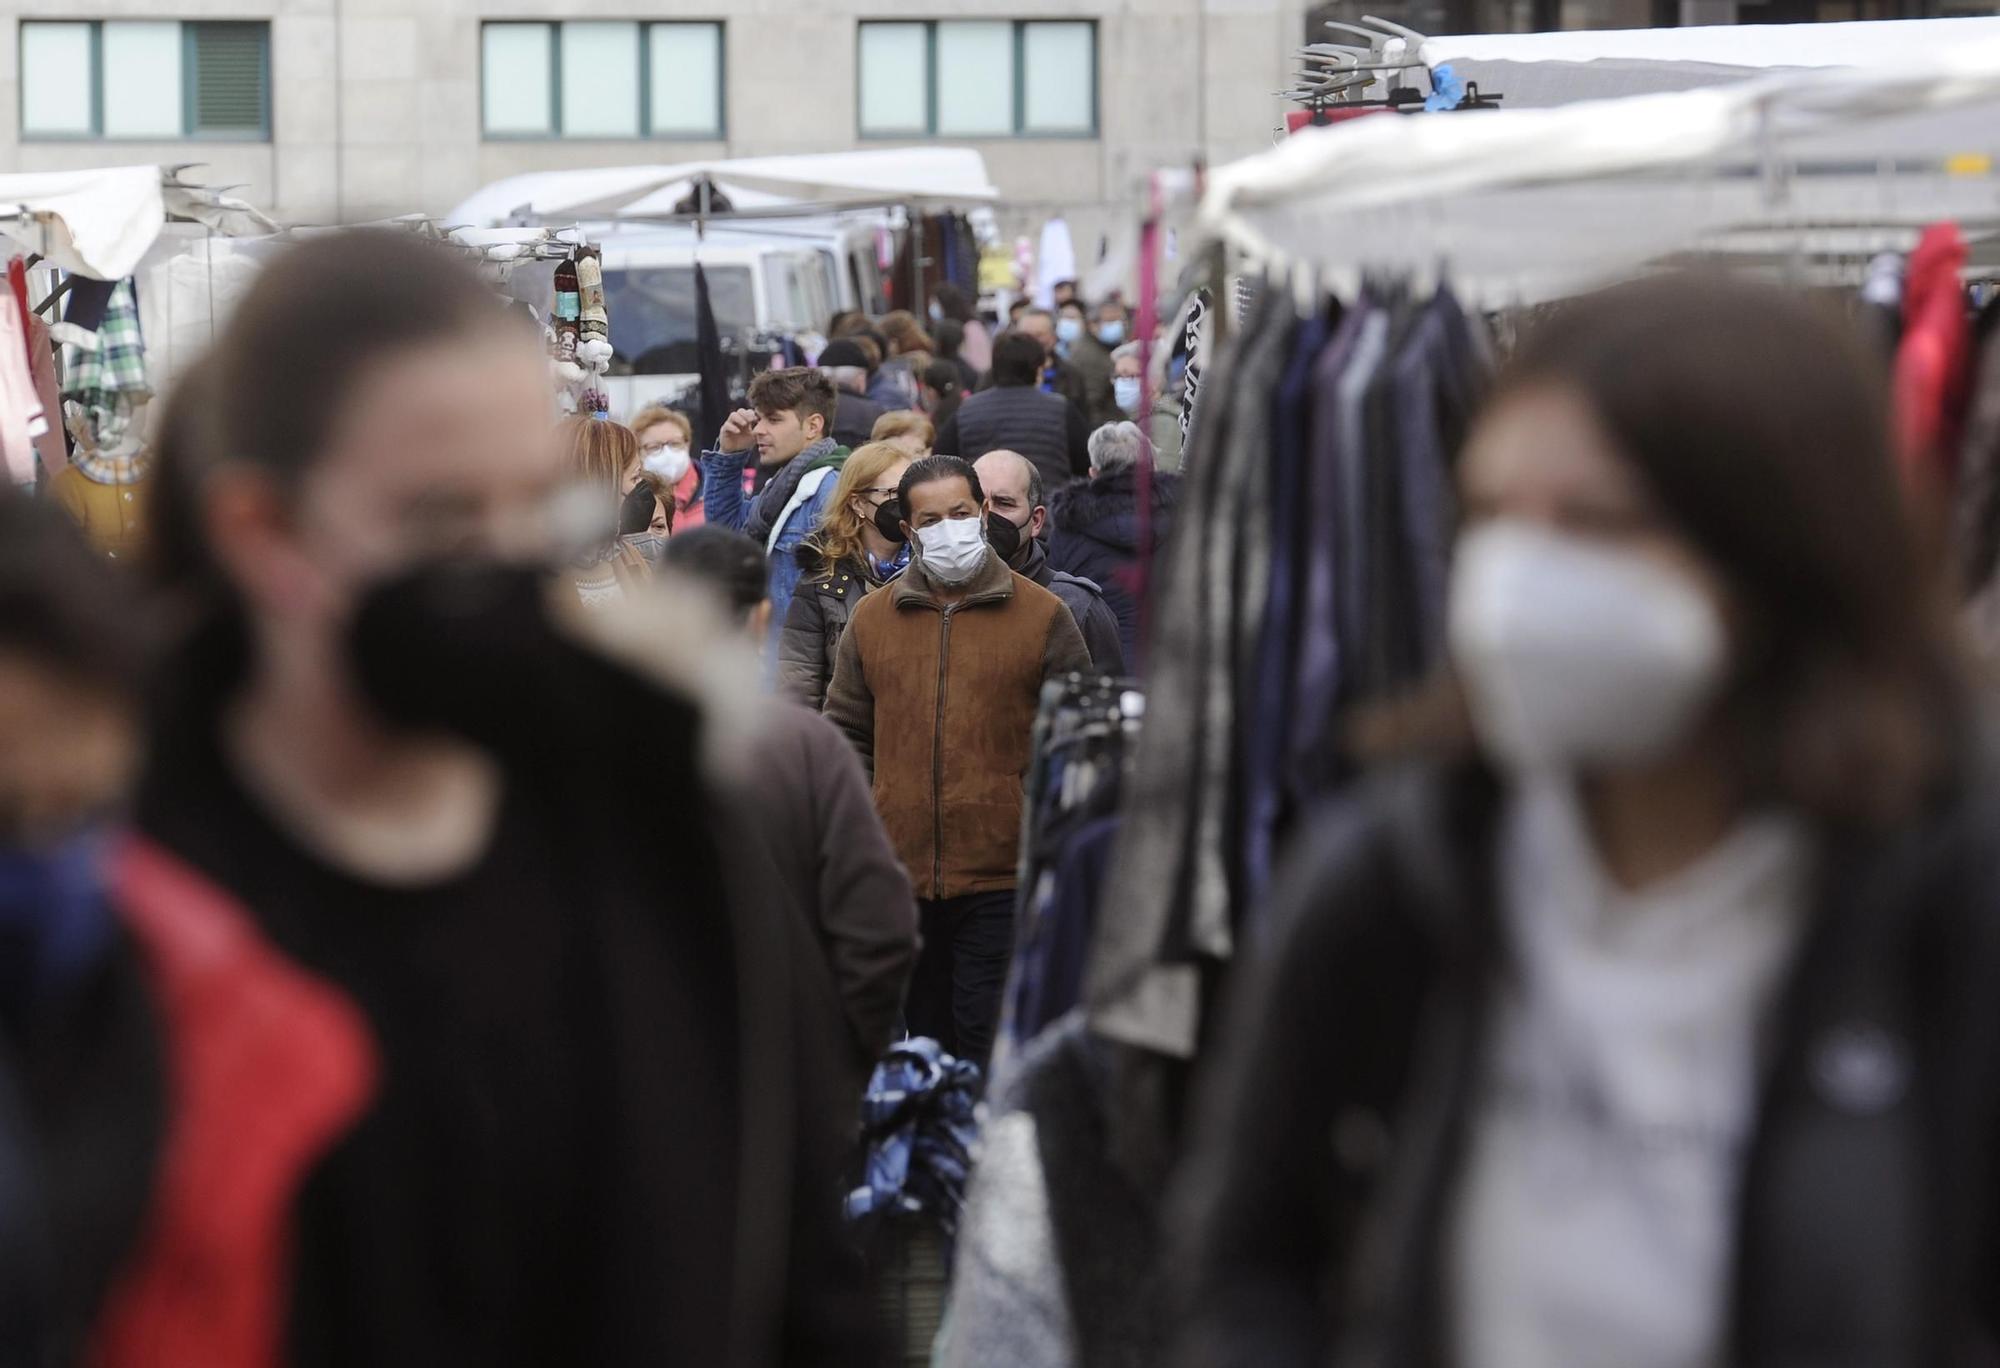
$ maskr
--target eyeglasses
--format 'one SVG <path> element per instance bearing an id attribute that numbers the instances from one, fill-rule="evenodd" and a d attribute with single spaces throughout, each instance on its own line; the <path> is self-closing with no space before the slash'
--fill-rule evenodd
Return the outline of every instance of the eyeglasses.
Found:
<path id="1" fill-rule="evenodd" d="M 899 491 L 898 487 L 866 487 L 856 492 L 865 495 L 877 495 L 885 497 L 898 495 Z"/>

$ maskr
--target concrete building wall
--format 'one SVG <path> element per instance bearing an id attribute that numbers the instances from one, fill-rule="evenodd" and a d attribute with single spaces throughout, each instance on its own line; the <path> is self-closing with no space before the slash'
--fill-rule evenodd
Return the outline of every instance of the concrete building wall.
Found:
<path id="1" fill-rule="evenodd" d="M 1003 221 L 1010 231 L 1029 232 L 1054 210 L 1069 214 L 1081 251 L 1105 227 L 1130 220 L 1142 175 L 1157 165 L 1226 161 L 1267 147 L 1283 115 L 1278 91 L 1303 30 L 1304 0 L 817 0 L 321 0 L 0 0 L 0 164 L 13 169 L 51 169 L 151 162 L 204 162 L 211 183 L 239 183 L 247 198 L 297 222 L 357 221 L 418 210 L 438 213 L 491 180 L 524 172 L 596 165 L 847 149 L 867 145 L 857 135 L 857 22 L 863 19 L 1092 18 L 1098 22 L 1099 128 L 1095 138 L 938 139 L 979 148 L 1005 198 Z M 271 25 L 272 124 L 270 142 L 23 141 L 20 131 L 18 38 L 21 19 L 267 19 Z M 480 47 L 485 19 L 717 19 L 724 23 L 726 140 L 494 140 L 482 137 Z"/>

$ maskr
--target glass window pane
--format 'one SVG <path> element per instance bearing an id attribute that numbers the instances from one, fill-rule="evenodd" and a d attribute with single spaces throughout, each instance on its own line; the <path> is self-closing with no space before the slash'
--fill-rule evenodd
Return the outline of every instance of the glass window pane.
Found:
<path id="1" fill-rule="evenodd" d="M 487 134 L 530 135 L 551 133 L 552 91 L 551 58 L 552 26 L 545 24 L 487 24 L 483 31 L 483 119 Z"/>
<path id="2" fill-rule="evenodd" d="M 103 131 L 107 137 L 144 137 L 177 138 L 182 134 L 182 79 L 181 25 L 174 22 L 107 22 L 102 29 Z"/>
<path id="3" fill-rule="evenodd" d="M 236 22 L 191 24 L 194 53 L 194 123 L 191 132 L 263 137 L 268 133 L 267 57 L 269 29 L 267 24 Z"/>
<path id="4" fill-rule="evenodd" d="M 23 23 L 20 32 L 20 70 L 23 132 L 32 135 L 89 135 L 93 132 L 91 86 L 91 26 L 86 23 Z"/>
<path id="5" fill-rule="evenodd" d="M 564 137 L 636 137 L 639 132 L 639 40 L 637 23 L 615 22 L 564 23 L 561 38 L 562 97 L 561 130 Z"/>
<path id="6" fill-rule="evenodd" d="M 691 265 L 605 270 L 604 283 L 614 353 L 613 372 L 620 374 L 694 374 L 699 368 L 693 272 Z M 754 283 L 749 267 L 709 267 L 705 272 L 718 330 L 723 337 L 745 337 L 755 325 Z"/>
<path id="7" fill-rule="evenodd" d="M 936 35 L 937 89 L 937 132 L 942 135 L 1007 135 L 1013 133 L 1014 62 L 1013 25 L 1009 22 L 940 22 Z"/>
<path id="8" fill-rule="evenodd" d="M 1095 89 L 1094 26 L 1089 23 L 1030 23 L 1024 26 L 1023 56 L 1024 72 L 1024 131 L 1057 133 L 1090 133 L 1095 131 L 1094 100 Z"/>
<path id="9" fill-rule="evenodd" d="M 926 25 L 919 23 L 865 23 L 860 28 L 859 65 L 860 130 L 865 134 L 925 133 L 927 129 L 927 52 Z"/>
<path id="10" fill-rule="evenodd" d="M 719 136 L 722 128 L 721 101 L 722 33 L 720 24 L 674 24 L 654 24 L 649 31 L 650 51 L 649 82 L 651 132 L 660 136 Z"/>

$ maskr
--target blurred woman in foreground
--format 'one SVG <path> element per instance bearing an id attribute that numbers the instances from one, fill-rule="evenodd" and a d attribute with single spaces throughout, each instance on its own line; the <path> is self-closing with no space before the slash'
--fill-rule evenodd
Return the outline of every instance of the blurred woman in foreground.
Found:
<path id="1" fill-rule="evenodd" d="M 713 762 L 732 728 L 732 699 L 755 693 L 749 664 L 732 673 L 722 641 L 688 647 L 689 621 L 630 621 L 638 599 L 590 614 L 552 577 L 573 488 L 553 442 L 546 360 L 464 264 L 416 238 L 383 232 L 335 234 L 290 248 L 263 271 L 203 366 L 205 403 L 178 396 L 169 427 L 185 436 L 160 459 L 163 570 L 198 622 L 160 698 L 137 814 L 142 830 L 233 896 L 277 947 L 359 1006 L 380 1062 L 369 1109 L 307 1177 L 275 1260 L 287 1277 L 281 1360 L 296 1365 L 868 1362 L 865 1312 L 843 1293 L 828 1166 L 839 1140 L 818 1131 L 821 1026 L 794 1013 L 792 966 L 813 948 L 731 833 L 745 821 Z M 698 661 L 720 683 L 654 672 Z"/>
<path id="2" fill-rule="evenodd" d="M 1442 757 L 1380 778 L 1304 840 L 1260 981 L 1241 989 L 1207 1124 L 1181 1193 L 1192 1272 L 1184 1363 L 1265 1367 L 1353 1360 L 1384 1365 L 1938 1364 L 1983 1361 L 1995 1350 L 1994 1100 L 2000 1083 L 2000 805 L 1957 678 L 1937 576 L 1913 539 L 1892 471 L 1879 380 L 1840 331 L 1796 297 L 1736 282 L 1669 278 L 1582 301 L 1533 335 L 1464 452 L 1449 644 L 1470 730 L 1434 725 L 1420 738 Z"/>

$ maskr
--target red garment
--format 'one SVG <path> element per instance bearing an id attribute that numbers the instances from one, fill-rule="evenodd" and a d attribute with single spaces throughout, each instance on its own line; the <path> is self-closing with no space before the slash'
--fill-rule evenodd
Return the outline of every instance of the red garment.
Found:
<path id="1" fill-rule="evenodd" d="M 676 505 L 671 531 L 678 532 L 703 525 L 705 521 L 705 502 L 699 493 L 700 473 L 699 465 L 696 461 L 673 488 Z"/>
<path id="2" fill-rule="evenodd" d="M 160 1007 L 166 1038 L 168 1121 L 151 1211 L 133 1255 L 106 1299 L 90 1361 L 101 1368 L 270 1368 L 281 1359 L 290 1273 L 288 1245 L 293 1201 L 309 1169 L 359 1118 L 373 1094 L 375 1049 L 362 1014 L 345 996 L 294 966 L 264 941 L 243 909 L 161 848 L 134 839 L 113 860 L 113 902 L 142 951 Z"/>
<path id="3" fill-rule="evenodd" d="M 1941 223 L 1926 230 L 1910 259 L 1904 294 L 1905 330 L 1895 364 L 1894 393 L 1899 455 L 1906 480 L 1913 489 L 1941 494 L 1949 490 L 1955 474 L 1956 456 L 1968 398 L 1972 347 L 1971 330 L 1960 274 L 1967 257 L 1967 247 L 1955 223 Z"/>

